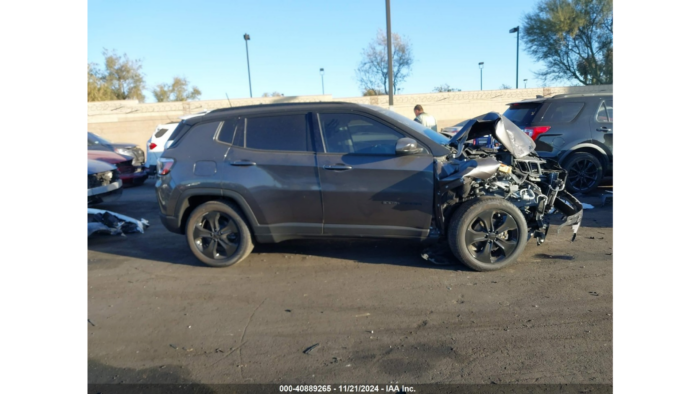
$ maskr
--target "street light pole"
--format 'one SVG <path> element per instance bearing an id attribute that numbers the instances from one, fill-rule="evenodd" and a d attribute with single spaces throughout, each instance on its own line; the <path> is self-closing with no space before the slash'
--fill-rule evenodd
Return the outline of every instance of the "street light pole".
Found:
<path id="1" fill-rule="evenodd" d="M 323 94 L 325 97 L 326 93 L 326 69 L 322 68 L 321 71 L 321 82 L 323 85 Z"/>
<path id="2" fill-rule="evenodd" d="M 392 43 L 391 23 L 390 6 L 390 0 L 386 0 L 386 13 L 387 35 L 387 42 L 388 64 L 388 80 L 389 92 L 389 108 L 393 109 L 394 100 L 393 99 L 393 70 Z"/>
<path id="3" fill-rule="evenodd" d="M 248 41 L 250 40 L 250 36 L 246 33 L 243 37 L 246 45 L 246 53 L 248 70 L 249 84 L 250 96 L 252 99 L 252 85 L 251 81 L 250 68 L 248 50 Z"/>
<path id="4" fill-rule="evenodd" d="M 322 78 L 322 91 L 325 96 L 324 78 L 324 68 L 320 68 L 320 74 Z"/>
<path id="5" fill-rule="evenodd" d="M 518 61 L 516 70 L 515 75 L 515 88 L 518 89 L 520 88 L 520 26 L 510 30 L 510 34 L 517 33 L 518 33 Z"/>
<path id="6" fill-rule="evenodd" d="M 480 90 L 483 90 L 483 70 L 484 62 L 479 62 L 480 74 Z"/>
<path id="7" fill-rule="evenodd" d="M 524 79 L 524 86 L 525 84 L 524 88 L 528 87 L 527 86 L 527 83 L 528 79 Z"/>
<path id="8" fill-rule="evenodd" d="M 518 68 L 519 56 L 519 26 L 516 27 L 511 29 L 510 29 L 509 33 L 516 33 L 516 90 L 518 87 L 518 72 L 519 66 Z"/>

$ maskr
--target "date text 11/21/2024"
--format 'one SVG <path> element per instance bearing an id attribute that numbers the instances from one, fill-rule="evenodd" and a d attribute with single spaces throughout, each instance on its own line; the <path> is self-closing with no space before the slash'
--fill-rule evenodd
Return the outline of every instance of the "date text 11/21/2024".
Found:
<path id="1" fill-rule="evenodd" d="M 407 393 L 416 392 L 412 386 L 386 385 L 384 387 L 380 387 L 380 385 L 349 385 L 345 384 L 336 386 L 330 385 L 283 385 L 279 386 L 279 392 L 335 392 L 358 393 L 376 393 L 380 392 L 389 393 Z"/>

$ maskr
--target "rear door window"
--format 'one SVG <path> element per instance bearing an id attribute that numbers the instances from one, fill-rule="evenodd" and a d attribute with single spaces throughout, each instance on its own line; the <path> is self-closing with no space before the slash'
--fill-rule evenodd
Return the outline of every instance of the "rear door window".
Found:
<path id="1" fill-rule="evenodd" d="M 596 119 L 599 122 L 606 123 L 608 122 L 613 123 L 613 100 L 606 100 L 601 102 Z"/>
<path id="2" fill-rule="evenodd" d="M 580 113 L 584 106 L 584 103 L 580 102 L 563 102 L 554 100 L 550 105 L 543 117 L 542 122 L 559 123 L 566 123 L 570 122 Z"/>
<path id="3" fill-rule="evenodd" d="M 246 148 L 263 150 L 278 151 L 313 151 L 309 129 L 306 114 L 294 114 L 290 115 L 282 115 L 246 118 L 246 129 L 244 143 Z"/>
<path id="4" fill-rule="evenodd" d="M 542 105 L 542 103 L 512 103 L 509 108 L 505 111 L 504 116 L 517 125 L 522 128 L 530 125 L 535 115 L 539 109 Z"/>
<path id="5" fill-rule="evenodd" d="M 233 143 L 234 135 L 237 127 L 236 127 L 238 123 L 238 119 L 229 119 L 224 122 L 224 125 L 220 129 L 216 137 L 217 141 L 230 145 Z"/>

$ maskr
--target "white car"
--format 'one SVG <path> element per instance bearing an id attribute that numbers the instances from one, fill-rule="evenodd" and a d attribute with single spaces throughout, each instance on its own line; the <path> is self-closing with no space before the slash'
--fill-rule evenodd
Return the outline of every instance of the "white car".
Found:
<path id="1" fill-rule="evenodd" d="M 180 122 L 171 122 L 164 124 L 159 124 L 156 128 L 151 138 L 147 141 L 146 160 L 146 165 L 148 169 L 148 173 L 151 175 L 155 175 L 158 161 L 166 147 L 166 144 L 173 132 Z M 209 110 L 205 110 L 194 114 L 181 116 L 179 119 L 183 120 L 198 116 L 201 116 L 211 111 Z"/>

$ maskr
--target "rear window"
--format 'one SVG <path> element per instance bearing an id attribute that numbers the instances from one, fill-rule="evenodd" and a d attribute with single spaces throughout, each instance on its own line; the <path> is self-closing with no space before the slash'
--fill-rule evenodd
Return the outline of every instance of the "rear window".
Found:
<path id="1" fill-rule="evenodd" d="M 307 123 L 305 114 L 296 114 L 292 115 L 285 115 L 249 118 L 246 122 L 245 144 L 246 148 L 276 151 L 311 151 L 310 133 L 308 131 Z"/>
<path id="2" fill-rule="evenodd" d="M 572 121 L 581 111 L 584 106 L 584 103 L 578 102 L 560 102 L 555 100 L 550 105 L 543 117 L 542 122 L 559 123 L 567 123 Z"/>
<path id="3" fill-rule="evenodd" d="M 154 136 L 157 138 L 159 138 L 163 136 L 169 129 L 167 128 L 161 128 L 157 130 Z"/>
<path id="4" fill-rule="evenodd" d="M 510 105 L 509 109 L 505 111 L 504 116 L 521 128 L 529 126 L 538 110 L 542 105 L 542 103 L 514 103 Z"/>

